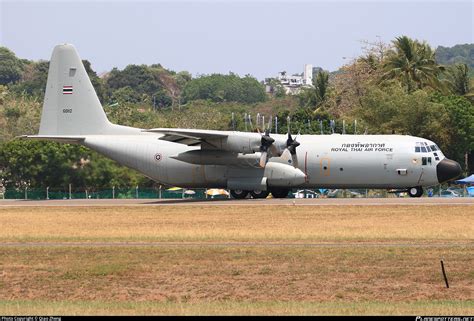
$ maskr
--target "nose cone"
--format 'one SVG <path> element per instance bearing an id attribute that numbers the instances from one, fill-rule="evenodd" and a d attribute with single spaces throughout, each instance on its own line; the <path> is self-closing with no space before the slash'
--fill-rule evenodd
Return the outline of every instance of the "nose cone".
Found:
<path id="1" fill-rule="evenodd" d="M 438 181 L 441 183 L 454 179 L 460 176 L 462 170 L 460 164 L 455 161 L 445 158 L 440 162 L 439 162 L 436 168 Z"/>

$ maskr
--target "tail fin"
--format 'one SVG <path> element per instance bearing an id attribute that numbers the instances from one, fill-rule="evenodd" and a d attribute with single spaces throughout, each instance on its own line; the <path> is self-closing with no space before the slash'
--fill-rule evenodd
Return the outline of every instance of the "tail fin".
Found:
<path id="1" fill-rule="evenodd" d="M 43 107 L 40 126 L 39 135 L 74 135 L 97 134 L 108 134 L 115 125 L 109 122 L 93 87 L 87 73 L 77 52 L 73 45 L 67 44 L 55 46 L 50 62 L 46 92 Z"/>

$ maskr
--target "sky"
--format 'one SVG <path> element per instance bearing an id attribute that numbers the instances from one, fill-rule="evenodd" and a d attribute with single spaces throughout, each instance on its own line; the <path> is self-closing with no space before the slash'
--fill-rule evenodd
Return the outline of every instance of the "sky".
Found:
<path id="1" fill-rule="evenodd" d="M 284 70 L 290 73 L 302 73 L 304 64 L 309 64 L 333 71 L 362 53 L 362 40 L 373 42 L 379 40 L 389 42 L 398 36 L 404 35 L 426 41 L 434 47 L 473 43 L 474 23 L 474 1 L 383 0 L 375 1 L 346 0 L 342 1 L 241 0 L 227 1 L 222 0 L 128 1 L 77 1 L 0 0 L 0 44 L 15 52 L 18 57 L 33 60 L 49 60 L 52 50 L 57 43 L 73 43 L 83 59 L 88 59 L 98 73 L 108 71 L 115 67 L 122 69 L 129 64 L 148 64 L 159 63 L 166 68 L 176 71 L 188 70 L 194 75 L 233 72 L 242 75 L 250 74 L 260 80 L 276 76 L 278 72 Z"/>

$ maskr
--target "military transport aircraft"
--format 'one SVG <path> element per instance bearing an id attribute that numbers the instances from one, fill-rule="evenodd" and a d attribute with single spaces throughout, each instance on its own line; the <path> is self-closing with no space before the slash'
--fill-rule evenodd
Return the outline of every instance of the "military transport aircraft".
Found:
<path id="1" fill-rule="evenodd" d="M 22 138 L 46 140 L 84 145 L 124 165 L 137 170 L 152 179 L 162 184 L 190 188 L 228 188 L 234 198 L 245 198 L 249 194 L 254 198 L 265 198 L 269 193 L 278 198 L 286 197 L 292 188 L 377 188 L 403 190 L 413 197 L 420 197 L 423 193 L 423 187 L 435 185 L 458 177 L 461 173 L 460 164 L 446 158 L 434 142 L 418 137 L 399 135 L 300 135 L 296 137 L 289 132 L 285 135 L 256 132 L 248 132 L 166 128 L 144 129 L 116 125 L 109 122 L 78 54 L 71 44 L 55 46 L 50 62 L 47 85 L 38 135 L 26 135 Z"/>

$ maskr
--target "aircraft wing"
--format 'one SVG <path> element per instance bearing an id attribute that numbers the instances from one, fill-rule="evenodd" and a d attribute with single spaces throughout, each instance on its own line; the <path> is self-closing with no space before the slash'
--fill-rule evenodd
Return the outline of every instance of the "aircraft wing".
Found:
<path id="1" fill-rule="evenodd" d="M 196 146 L 201 144 L 206 143 L 211 146 L 215 146 L 216 142 L 228 137 L 228 133 L 226 132 L 214 130 L 187 129 L 186 129 L 159 128 L 149 129 L 143 131 L 148 132 L 163 134 L 164 135 L 158 139 L 164 140 L 176 143 L 184 144 L 190 146 Z"/>

